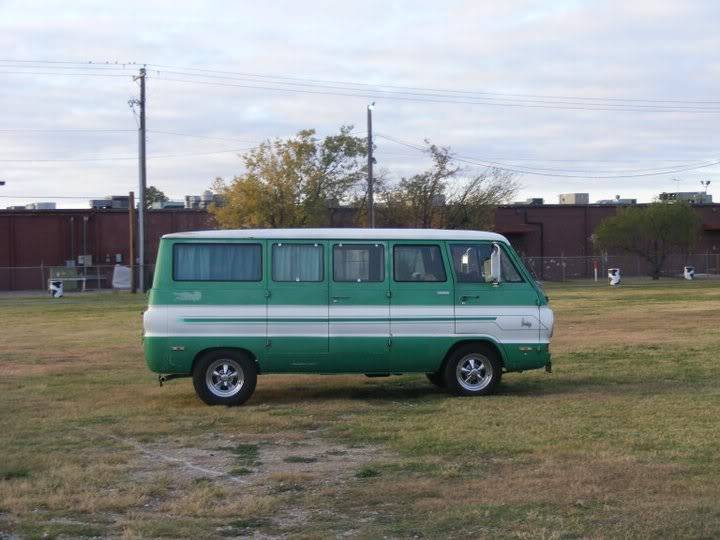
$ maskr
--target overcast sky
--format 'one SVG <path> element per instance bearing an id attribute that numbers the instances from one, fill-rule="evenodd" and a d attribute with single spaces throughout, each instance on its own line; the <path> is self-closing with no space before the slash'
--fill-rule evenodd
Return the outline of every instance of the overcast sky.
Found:
<path id="1" fill-rule="evenodd" d="M 50 200 L 62 207 L 87 207 L 87 201 L 53 196 L 97 197 L 137 190 L 137 124 L 127 102 L 138 93 L 132 78 L 139 65 L 114 66 L 114 62 L 148 64 L 148 181 L 174 199 L 204 191 L 216 176 L 228 178 L 243 171 L 238 153 L 267 137 L 284 137 L 311 126 L 324 136 L 349 123 L 364 134 L 367 102 L 375 99 L 374 131 L 415 146 L 427 138 L 466 157 L 469 174 L 491 161 L 524 173 L 517 176 L 523 187 L 518 199 L 538 196 L 555 203 L 559 192 L 589 192 L 592 201 L 620 196 L 648 201 L 664 190 L 701 191 L 700 180 L 711 180 L 710 192 L 720 200 L 720 166 L 690 169 L 720 160 L 720 1 L 636 0 L 629 2 L 574 1 L 432 2 L 218 2 L 181 2 L 0 1 L 0 103 L 0 181 L 0 206 Z M 412 148 L 378 137 L 377 163 L 392 179 L 421 170 L 428 164 L 425 156 Z M 12 60 L 113 63 L 113 68 L 78 68 L 70 64 L 34 64 Z M 671 170 L 663 175 L 633 176 Z"/>

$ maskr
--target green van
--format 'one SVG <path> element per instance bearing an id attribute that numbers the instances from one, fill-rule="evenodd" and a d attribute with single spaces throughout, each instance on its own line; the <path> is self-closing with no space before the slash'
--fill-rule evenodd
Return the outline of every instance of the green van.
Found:
<path id="1" fill-rule="evenodd" d="M 413 229 L 275 229 L 271 230 L 218 230 L 169 234 L 162 237 L 148 307 L 144 314 L 144 350 L 149 369 L 160 374 L 160 381 L 191 375 L 197 395 L 207 404 L 240 405 L 253 394 L 258 373 L 361 373 L 370 376 L 424 372 L 432 383 L 458 395 L 481 395 L 493 392 L 503 373 L 550 367 L 549 341 L 555 321 L 546 297 L 505 237 L 490 232 Z"/>

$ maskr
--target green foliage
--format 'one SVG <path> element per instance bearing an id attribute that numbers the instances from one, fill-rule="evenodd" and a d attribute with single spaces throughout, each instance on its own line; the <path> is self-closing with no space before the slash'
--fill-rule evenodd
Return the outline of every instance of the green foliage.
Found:
<path id="1" fill-rule="evenodd" d="M 652 279 L 658 279 L 668 255 L 674 251 L 687 252 L 694 245 L 698 238 L 700 219 L 691 206 L 683 202 L 657 202 L 646 206 L 621 209 L 617 215 L 603 221 L 595 231 L 596 243 L 601 249 L 618 249 L 641 256 L 652 265 Z"/>
<path id="2" fill-rule="evenodd" d="M 348 196 L 365 178 L 364 158 L 367 154 L 366 139 L 351 136 L 352 126 L 342 126 L 338 134 L 318 140 L 315 130 L 303 130 L 287 140 L 278 139 L 264 142 L 243 156 L 246 172 L 227 183 L 218 178 L 213 189 L 223 197 L 226 204 L 222 207 L 211 206 L 210 210 L 222 228 L 326 226 L 330 224 L 331 207 Z"/>
<path id="3" fill-rule="evenodd" d="M 160 202 L 165 202 L 169 200 L 167 196 L 161 191 L 154 186 L 148 186 L 145 190 L 145 194 L 144 201 L 146 209 L 150 209 L 153 203 Z"/>

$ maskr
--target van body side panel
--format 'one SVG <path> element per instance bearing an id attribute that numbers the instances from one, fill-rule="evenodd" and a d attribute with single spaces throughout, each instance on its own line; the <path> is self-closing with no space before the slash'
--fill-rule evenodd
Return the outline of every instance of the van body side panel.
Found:
<path id="1" fill-rule="evenodd" d="M 333 273 L 333 248 L 340 240 L 281 240 L 230 237 L 226 238 L 163 238 L 160 244 L 154 279 L 144 320 L 143 346 L 148 367 L 156 373 L 190 374 L 197 354 L 212 348 L 235 348 L 247 350 L 257 361 L 261 373 L 369 373 L 436 372 L 450 349 L 459 342 L 488 341 L 497 345 L 507 372 L 541 368 L 550 362 L 549 342 L 555 322 L 545 296 L 510 245 L 501 245 L 524 279 L 520 282 L 483 283 L 458 282 L 451 249 L 452 244 L 480 243 L 484 241 L 427 240 L 419 239 L 372 241 L 361 237 L 341 242 L 384 246 L 384 279 L 336 280 Z M 222 244 L 244 243 L 262 246 L 261 278 L 250 281 L 175 280 L 173 246 L 179 243 Z M 274 281 L 272 271 L 272 245 L 281 242 L 323 246 L 322 280 Z M 438 245 L 446 279 L 428 279 L 428 274 L 441 274 L 432 261 L 414 263 L 410 280 L 395 280 L 393 247 L 400 245 Z M 403 264 L 412 264 L 406 252 Z"/>
<path id="2" fill-rule="evenodd" d="M 547 343 L 504 343 L 502 346 L 505 356 L 505 366 L 506 370 L 511 372 L 528 370 L 542 368 L 546 366 L 550 360 L 549 347 Z"/>
<path id="3" fill-rule="evenodd" d="M 183 370 L 175 371 L 169 360 L 167 341 L 167 337 L 149 337 L 145 336 L 143 339 L 143 349 L 145 358 L 149 369 L 156 373 L 185 373 Z"/>
<path id="4" fill-rule="evenodd" d="M 414 240 L 390 242 L 393 262 L 390 286 L 391 364 L 393 372 L 426 372 L 435 371 L 454 342 L 454 326 L 453 285 L 450 268 L 445 257 L 443 242 L 433 241 Z M 430 262 L 419 257 L 414 261 L 398 261 L 397 255 L 414 246 L 439 246 L 442 264 L 430 269 Z M 416 264 L 410 271 L 411 279 L 415 273 L 418 280 L 400 281 L 398 273 L 406 273 L 399 265 L 404 264 Z"/>
<path id="5" fill-rule="evenodd" d="M 152 369 L 163 373 L 190 373 L 195 356 L 204 350 L 210 348 L 238 347 L 247 350 L 262 364 L 265 349 L 267 308 L 264 268 L 266 259 L 264 242 L 253 240 L 205 240 L 191 241 L 162 239 L 160 246 L 153 286 L 149 296 L 149 307 L 145 314 L 145 350 L 151 355 Z M 263 266 L 259 275 L 251 281 L 237 281 L 174 279 L 174 246 L 179 244 L 199 244 L 203 246 L 215 244 L 249 244 L 260 247 Z M 163 325 L 155 324 L 162 317 Z"/>
<path id="6" fill-rule="evenodd" d="M 297 240 L 277 242 L 267 241 L 267 284 L 268 298 L 266 354 L 261 368 L 266 372 L 321 372 L 327 370 L 328 356 L 328 255 L 325 243 L 311 240 Z M 317 257 L 318 253 L 320 257 L 319 267 Z M 301 263 L 305 258 L 308 263 Z M 307 270 L 312 265 L 312 272 Z"/>
<path id="7" fill-rule="evenodd" d="M 462 336 L 488 336 L 498 344 L 503 355 L 504 368 L 508 371 L 517 371 L 545 366 L 547 347 L 540 347 L 541 323 L 539 313 L 539 297 L 534 282 L 527 276 L 521 263 L 515 258 L 509 246 L 503 243 L 501 247 L 516 272 L 511 280 L 492 283 L 488 274 L 489 267 L 483 265 L 483 261 L 474 257 L 489 256 L 494 246 L 489 242 L 461 242 L 447 241 L 448 257 L 452 262 L 455 284 L 454 293 L 455 333 Z"/>
<path id="8" fill-rule="evenodd" d="M 355 241 L 332 242 L 330 246 L 331 262 L 330 298 L 329 311 L 330 351 L 329 372 L 338 372 L 387 373 L 390 369 L 389 348 L 390 326 L 389 312 L 390 308 L 389 287 L 389 259 L 386 242 L 371 242 L 359 240 Z M 383 261 L 375 261 L 380 271 L 370 272 L 370 254 L 367 261 L 368 273 L 365 280 L 353 281 L 344 276 L 343 263 L 348 261 L 339 257 L 337 251 L 351 250 L 354 248 L 379 250 Z M 354 263 L 360 267 L 358 259 Z"/>

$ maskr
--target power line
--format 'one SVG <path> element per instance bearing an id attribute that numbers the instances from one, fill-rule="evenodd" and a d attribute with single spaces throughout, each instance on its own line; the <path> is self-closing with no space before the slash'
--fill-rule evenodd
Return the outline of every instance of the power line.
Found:
<path id="1" fill-rule="evenodd" d="M 481 158 L 475 158 L 464 156 L 454 155 L 453 160 L 479 166 L 499 169 L 520 174 L 526 174 L 530 175 L 567 178 L 600 179 L 615 179 L 632 178 L 667 174 L 671 174 L 710 167 L 720 164 L 720 160 L 712 162 L 708 162 L 693 166 L 686 166 L 674 168 L 669 168 L 661 170 L 657 169 L 648 169 L 635 174 L 611 175 L 582 175 L 564 174 L 573 171 L 569 170 L 558 169 L 551 173 L 544 169 L 522 168 L 510 166 L 495 162 L 488 161 Z M 377 136 L 400 145 L 408 147 L 423 153 L 427 153 L 427 149 L 421 146 L 405 142 L 395 138 L 382 134 L 378 134 Z"/>
<path id="2" fill-rule="evenodd" d="M 315 90 L 292 88 L 282 88 L 253 84 L 240 84 L 154 76 L 155 80 L 175 82 L 190 84 L 220 87 L 228 87 L 264 90 L 285 93 L 298 93 L 316 95 L 328 95 L 361 98 L 375 100 L 385 99 L 414 102 L 446 104 L 459 104 L 519 108 L 593 111 L 616 112 L 641 112 L 707 114 L 720 114 L 720 109 L 689 109 L 669 108 L 643 109 L 635 107 L 616 107 L 605 104 L 601 107 L 585 105 L 574 106 L 545 103 L 494 102 L 463 99 L 434 99 L 429 95 L 425 97 L 398 95 L 389 95 L 381 93 L 345 91 Z"/>
<path id="3" fill-rule="evenodd" d="M 425 87 L 393 85 L 383 83 L 375 84 L 322 79 L 315 79 L 243 72 L 204 69 L 195 67 L 186 67 L 156 64 L 147 64 L 151 68 L 164 68 L 203 73 L 232 75 L 270 80 L 274 79 L 310 83 L 335 84 L 350 86 L 356 86 L 375 89 L 384 88 L 464 95 L 477 95 L 533 98 L 548 99 L 567 99 L 593 101 L 618 101 L 629 102 L 703 104 L 720 104 L 719 100 L 692 100 L 640 98 L 596 97 L 538 94 L 507 93 L 495 92 L 429 88 Z"/>
<path id="4" fill-rule="evenodd" d="M 704 105 L 720 105 L 720 100 L 693 100 L 645 98 L 598 97 L 461 90 L 353 82 L 217 70 L 159 64 L 146 64 L 158 74 L 168 73 L 189 77 L 196 77 L 257 82 L 289 86 L 286 90 L 300 92 L 299 86 L 351 92 L 353 96 L 369 98 L 381 96 L 390 99 L 399 99 L 428 101 L 505 106 L 519 106 L 579 110 L 617 111 L 624 112 L 687 112 L 717 114 L 720 110 L 716 107 L 704 107 Z M 72 69 L 85 71 L 122 70 L 139 64 L 135 62 L 107 62 L 103 63 L 35 60 L 6 60 L 0 62 L 10 65 L 0 67 L 37 69 L 38 65 L 55 69 Z M 227 83 L 222 84 L 205 81 L 178 80 L 159 76 L 162 80 L 220 86 L 233 86 Z M 235 86 L 279 91 L 283 88 L 253 85 L 235 85 Z M 63 73 L 71 75 L 101 76 L 101 73 Z M 53 74 L 40 72 L 25 71 L 16 73 L 41 74 Z M 348 95 L 343 93 L 327 92 L 331 95 Z M 127 76 L 115 74 L 103 74 L 115 76 Z M 497 99 L 505 102 L 496 103 Z"/>
<path id="5" fill-rule="evenodd" d="M 177 132 L 164 131 L 154 130 L 146 130 L 150 133 L 178 136 L 193 138 L 205 139 L 214 140 L 221 140 L 238 142 L 255 143 L 260 143 L 264 140 L 252 139 L 245 139 L 230 137 L 224 137 L 210 136 Z"/>
<path id="6" fill-rule="evenodd" d="M 103 199 L 107 196 L 75 196 L 53 195 L 32 196 L 20 195 L 0 195 L 0 198 L 23 199 L 36 199 L 40 198 L 45 199 Z"/>
<path id="7" fill-rule="evenodd" d="M 0 159 L 0 162 L 79 162 L 102 161 L 114 161 L 137 160 L 137 156 L 100 156 L 102 157 L 70 158 L 49 159 L 45 158 L 37 159 Z M 250 150 L 252 148 L 238 148 L 205 152 L 190 153 L 170 154 L 148 156 L 147 160 L 155 159 L 178 158 L 212 155 L 230 153 L 236 153 Z"/>
<path id="8" fill-rule="evenodd" d="M 607 107 L 611 110 L 622 109 L 629 107 L 656 112 L 720 112 L 717 107 L 703 107 L 699 105 L 688 106 L 682 105 L 667 105 L 631 103 L 597 103 L 587 102 L 570 97 L 564 98 L 576 101 L 563 101 L 556 98 L 533 99 L 542 96 L 535 96 L 528 99 L 516 99 L 517 94 L 495 94 L 498 98 L 490 95 L 480 96 L 460 96 L 467 100 L 471 99 L 479 104 L 492 104 L 499 100 L 506 100 L 502 105 L 514 104 L 521 105 L 540 104 L 556 106 L 560 105 L 590 107 L 594 110 L 599 106 Z M 394 96 L 415 96 L 427 98 L 438 98 L 457 101 L 459 96 L 446 93 L 408 91 L 386 90 L 381 87 L 370 87 L 369 91 L 373 91 L 385 97 Z M 287 82 L 280 80 L 269 80 L 268 83 L 293 87 L 299 86 L 332 90 L 355 91 L 367 91 L 344 85 L 342 86 L 315 83 L 311 82 Z M 235 80 L 257 82 L 246 77 L 236 77 L 213 75 L 196 75 L 192 73 L 179 71 L 165 71 L 157 73 L 167 73 L 174 75 L 208 78 L 224 80 Z"/>
<path id="9" fill-rule="evenodd" d="M 101 62 L 86 61 L 82 62 L 54 60 L 42 60 L 20 59 L 0 59 L 0 63 L 36 64 L 46 64 L 51 65 L 55 64 L 87 66 L 95 67 L 106 66 L 121 66 L 136 67 L 142 63 L 135 62 L 111 62 L 107 61 Z"/>
<path id="10" fill-rule="evenodd" d="M 88 72 L 68 73 L 65 72 L 61 73 L 52 72 L 10 71 L 0 70 L 1 73 L 5 75 L 51 75 L 74 76 L 103 77 L 119 77 L 128 78 L 132 76 L 130 73 L 126 74 L 95 73 Z"/>
<path id="11" fill-rule="evenodd" d="M 81 133 L 115 133 L 136 132 L 136 129 L 86 129 L 80 128 L 76 129 L 40 128 L 0 128 L 0 132 L 8 132 L 12 133 L 17 132 L 40 133 L 44 132 Z"/>

